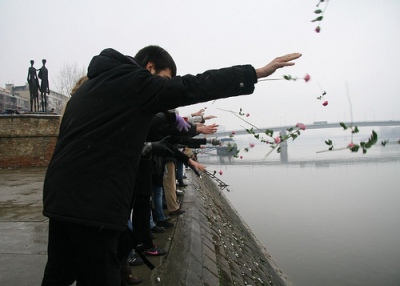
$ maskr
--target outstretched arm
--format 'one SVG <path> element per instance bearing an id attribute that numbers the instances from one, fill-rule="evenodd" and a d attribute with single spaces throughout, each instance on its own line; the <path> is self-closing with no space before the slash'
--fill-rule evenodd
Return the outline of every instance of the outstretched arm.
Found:
<path id="1" fill-rule="evenodd" d="M 276 58 L 265 66 L 261 68 L 256 69 L 256 74 L 258 79 L 261 78 L 267 77 L 271 75 L 278 69 L 287 66 L 292 66 L 296 63 L 290 61 L 300 58 L 302 55 L 299 53 L 291 53 L 293 54 L 289 54 L 279 57 Z"/>

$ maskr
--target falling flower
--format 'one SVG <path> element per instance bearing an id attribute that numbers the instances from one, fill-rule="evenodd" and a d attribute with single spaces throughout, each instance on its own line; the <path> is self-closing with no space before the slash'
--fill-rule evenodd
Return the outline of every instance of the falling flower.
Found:
<path id="1" fill-rule="evenodd" d="M 223 171 L 221 169 L 219 172 L 220 175 L 223 175 Z"/>
<path id="2" fill-rule="evenodd" d="M 291 79 L 291 81 L 295 81 L 299 79 L 299 77 L 297 77 L 289 75 L 285 75 L 284 74 L 283 79 L 290 81 Z M 305 75 L 303 78 L 300 79 L 304 79 L 306 83 L 307 82 L 311 79 L 311 77 L 308 73 L 306 74 Z"/>
<path id="3" fill-rule="evenodd" d="M 246 117 L 249 117 L 251 115 L 248 113 L 247 112 Z"/>
<path id="4" fill-rule="evenodd" d="M 314 10 L 314 14 L 318 15 L 317 16 L 316 18 L 311 21 L 312 22 L 319 22 L 318 26 L 315 28 L 315 32 L 318 33 L 320 33 L 321 29 L 321 22 L 324 18 L 324 14 L 329 2 L 328 0 L 319 0 L 318 4 L 316 5 L 318 9 Z M 323 8 L 318 7 L 323 3 L 325 4 L 325 7 Z"/>
<path id="5" fill-rule="evenodd" d="M 373 130 L 371 135 L 367 141 L 362 141 L 358 144 L 353 143 L 353 140 L 344 148 L 336 149 L 334 150 L 339 150 L 348 149 L 352 152 L 356 153 L 357 152 L 361 149 L 363 154 L 367 153 L 367 150 L 377 143 L 378 139 L 378 137 L 377 133 Z M 344 123 L 339 121 L 339 125 L 345 130 L 349 129 L 351 133 L 353 138 L 353 134 L 360 132 L 357 126 L 348 126 Z M 332 141 L 333 140 L 327 140 L 326 139 L 325 144 L 329 146 L 328 150 L 326 151 L 333 151 L 334 149 L 334 145 Z M 324 152 L 326 150 L 317 152 L 318 153 Z"/>
<path id="6" fill-rule="evenodd" d="M 298 123 L 297 122 L 296 127 L 302 130 L 305 130 L 306 128 L 304 124 L 302 123 Z"/>
<path id="7" fill-rule="evenodd" d="M 328 105 L 328 101 L 324 101 L 322 104 L 323 106 L 327 106 Z"/>
<path id="8" fill-rule="evenodd" d="M 281 142 L 281 138 L 278 136 L 274 138 L 274 140 L 275 144 L 279 144 Z"/>
<path id="9" fill-rule="evenodd" d="M 254 148 L 255 146 L 255 144 L 253 143 L 249 143 L 250 148 Z"/>

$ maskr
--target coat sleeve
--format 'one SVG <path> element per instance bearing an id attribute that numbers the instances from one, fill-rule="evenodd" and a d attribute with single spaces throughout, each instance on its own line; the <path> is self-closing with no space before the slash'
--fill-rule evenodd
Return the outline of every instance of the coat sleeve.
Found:
<path id="1" fill-rule="evenodd" d="M 250 94 L 254 92 L 254 86 L 257 81 L 255 69 L 250 65 L 237 66 L 215 70 L 210 70 L 201 74 L 193 75 L 177 76 L 171 79 L 163 79 L 159 77 L 153 77 L 153 80 L 160 81 L 164 81 L 163 84 L 157 83 L 154 85 L 160 87 L 147 103 L 147 108 L 154 111 L 169 109 L 217 99 Z"/>

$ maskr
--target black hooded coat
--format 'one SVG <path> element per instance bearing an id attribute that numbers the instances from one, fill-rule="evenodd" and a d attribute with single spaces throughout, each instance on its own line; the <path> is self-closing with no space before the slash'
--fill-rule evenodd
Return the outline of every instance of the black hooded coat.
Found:
<path id="1" fill-rule="evenodd" d="M 70 99 L 62 119 L 58 140 L 45 177 L 43 198 L 44 206 L 43 214 L 49 218 L 103 228 L 118 230 L 124 230 L 130 213 L 138 167 L 142 149 L 154 115 L 161 111 L 205 101 L 252 93 L 257 80 L 254 68 L 249 65 L 207 71 L 203 74 L 179 76 L 169 79 L 152 75 L 148 70 L 139 66 L 128 57 L 112 49 L 105 49 L 91 60 L 88 69 L 89 80 L 82 85 Z"/>

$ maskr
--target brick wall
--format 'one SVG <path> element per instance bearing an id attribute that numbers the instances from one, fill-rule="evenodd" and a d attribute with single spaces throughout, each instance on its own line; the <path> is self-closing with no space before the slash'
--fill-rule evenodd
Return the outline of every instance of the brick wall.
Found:
<path id="1" fill-rule="evenodd" d="M 60 116 L 56 115 L 8 115 L 6 116 L 0 116 L 0 168 L 5 168 L 10 167 L 14 168 L 19 167 L 26 167 L 47 166 L 51 158 L 56 142 L 58 134 L 60 120 Z"/>

